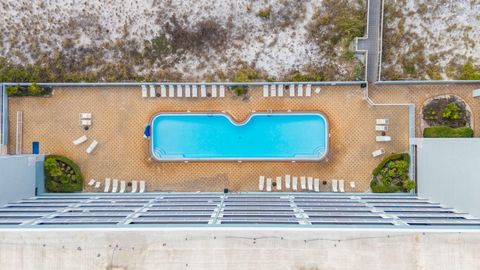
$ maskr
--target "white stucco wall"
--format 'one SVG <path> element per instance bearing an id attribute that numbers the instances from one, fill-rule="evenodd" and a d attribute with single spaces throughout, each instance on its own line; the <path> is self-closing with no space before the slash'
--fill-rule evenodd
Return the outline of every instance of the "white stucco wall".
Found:
<path id="1" fill-rule="evenodd" d="M 63 269 L 75 270 L 108 269 L 124 270 L 149 269 L 190 269 L 269 270 L 300 269 L 307 270 L 326 269 L 330 270 L 343 269 L 369 270 L 376 269 L 403 270 L 422 269 L 447 270 L 456 269 L 467 270 L 480 269 L 480 232 L 439 232 L 368 230 L 352 229 L 348 230 L 308 229 L 243 228 L 201 229 L 155 229 L 127 230 L 110 228 L 93 230 L 83 229 L 72 231 L 0 231 L 0 264 L 2 269 L 44 270 Z"/>
<path id="2" fill-rule="evenodd" d="M 22 198 L 34 196 L 35 194 L 36 179 L 38 170 L 38 160 L 43 158 L 39 156 L 24 155 L 18 156 L 5 155 L 7 156 L 0 156 L 0 205 L 1 205 L 18 200 Z"/>
<path id="3" fill-rule="evenodd" d="M 467 139 L 421 139 L 417 141 L 417 156 L 418 160 L 417 175 L 418 195 L 425 198 L 453 207 L 459 210 L 466 211 L 475 216 L 480 218 L 480 138 L 471 138 Z"/>

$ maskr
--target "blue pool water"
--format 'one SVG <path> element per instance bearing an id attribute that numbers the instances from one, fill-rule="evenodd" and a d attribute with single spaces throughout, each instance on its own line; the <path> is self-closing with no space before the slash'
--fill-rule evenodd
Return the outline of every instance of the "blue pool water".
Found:
<path id="1" fill-rule="evenodd" d="M 151 150 L 155 159 L 162 161 L 197 160 L 220 160 L 224 159 L 243 160 L 269 160 L 273 159 L 288 160 L 320 160 L 326 154 L 328 133 L 327 121 L 323 115 L 316 113 L 298 113 L 266 114 L 256 113 L 251 115 L 249 119 L 243 123 L 234 123 L 226 114 L 204 114 L 200 113 L 190 114 L 170 114 L 157 114 L 152 120 Z"/>

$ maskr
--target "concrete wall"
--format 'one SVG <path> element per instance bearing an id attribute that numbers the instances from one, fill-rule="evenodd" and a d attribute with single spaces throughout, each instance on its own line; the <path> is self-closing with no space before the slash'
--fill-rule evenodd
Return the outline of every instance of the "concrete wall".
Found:
<path id="1" fill-rule="evenodd" d="M 417 144 L 418 172 L 418 195 L 454 208 L 461 210 L 466 211 L 475 216 L 480 217 L 480 138 L 471 138 L 469 139 L 420 139 Z"/>
<path id="2" fill-rule="evenodd" d="M 77 231 L 0 231 L 0 264 L 3 269 L 33 269 L 37 270 L 68 269 L 129 269 L 227 269 L 231 270 L 294 269 L 360 269 L 393 269 L 398 270 L 424 269 L 445 270 L 458 269 L 467 270 L 480 268 L 480 232 L 444 232 L 386 231 L 306 229 L 240 229 L 236 228 L 214 229 L 187 229 L 148 229 L 129 231 L 111 229 L 86 231 L 86 229 Z"/>
<path id="3" fill-rule="evenodd" d="M 38 181 L 41 186 L 43 183 L 43 156 L 24 155 L 18 156 L 7 155 L 5 156 L 0 156 L 0 205 L 18 200 L 25 197 L 35 196 L 36 181 Z"/>

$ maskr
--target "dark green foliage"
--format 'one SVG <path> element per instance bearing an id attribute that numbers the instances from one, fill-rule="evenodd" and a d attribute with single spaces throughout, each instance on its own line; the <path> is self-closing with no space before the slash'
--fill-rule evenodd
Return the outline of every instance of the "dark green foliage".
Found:
<path id="1" fill-rule="evenodd" d="M 44 166 L 45 180 L 45 187 L 48 192 L 73 192 L 82 191 L 83 187 L 83 178 L 80 169 L 74 162 L 69 159 L 65 157 L 61 156 L 50 155 L 45 158 Z"/>
<path id="2" fill-rule="evenodd" d="M 433 127 L 429 127 L 424 129 L 423 136 L 426 138 L 468 138 L 473 137 L 474 133 L 472 129 L 467 127 L 453 128 L 446 126 L 437 126 Z"/>
<path id="3" fill-rule="evenodd" d="M 411 190 L 415 187 L 415 183 L 408 177 L 409 165 L 410 160 L 408 153 L 404 153 L 400 154 L 393 154 L 384 158 L 376 168 L 372 171 L 373 178 L 370 184 L 370 186 L 373 192 L 382 193 L 407 192 Z"/>
<path id="4" fill-rule="evenodd" d="M 30 84 L 32 85 L 26 86 L 15 85 L 13 86 L 7 86 L 6 88 L 8 96 L 41 96 L 50 95 L 52 91 L 52 88 L 47 86 L 39 86 L 35 83 Z"/>
<path id="5" fill-rule="evenodd" d="M 237 85 L 239 86 L 234 86 L 230 88 L 235 92 L 235 94 L 238 96 L 245 95 L 248 91 L 248 86 L 244 85 Z"/>

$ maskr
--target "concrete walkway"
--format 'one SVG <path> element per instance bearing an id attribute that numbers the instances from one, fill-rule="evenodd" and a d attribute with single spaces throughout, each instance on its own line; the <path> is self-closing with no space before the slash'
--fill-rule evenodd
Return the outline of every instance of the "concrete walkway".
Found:
<path id="1" fill-rule="evenodd" d="M 374 82 L 378 80 L 379 50 L 380 46 L 379 42 L 380 32 L 381 16 L 381 12 L 382 0 L 368 0 L 368 17 L 367 36 L 364 38 L 358 38 L 357 51 L 367 51 L 367 70 L 366 70 L 368 82 Z"/>

